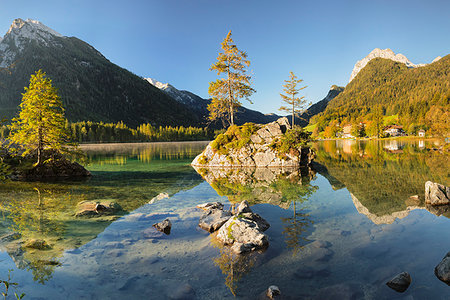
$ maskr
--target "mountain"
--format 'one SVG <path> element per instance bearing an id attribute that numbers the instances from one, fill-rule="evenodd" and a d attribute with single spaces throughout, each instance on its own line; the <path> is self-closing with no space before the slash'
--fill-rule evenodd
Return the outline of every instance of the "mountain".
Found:
<path id="1" fill-rule="evenodd" d="M 199 118 L 207 122 L 207 117 L 209 113 L 207 107 L 211 100 L 209 99 L 204 99 L 195 94 L 188 91 L 175 89 L 175 87 L 168 83 L 163 83 L 151 78 L 145 78 L 149 83 L 163 91 L 179 102 L 184 104 L 197 113 Z M 247 122 L 252 122 L 262 124 L 270 123 L 281 117 L 275 114 L 266 114 L 240 106 L 238 109 L 235 116 L 235 121 L 237 125 L 241 125 Z M 221 124 L 217 123 L 214 126 L 220 127 Z"/>
<path id="2" fill-rule="evenodd" d="M 145 78 L 146 81 L 165 92 L 177 101 L 186 105 L 199 114 L 199 118 L 206 120 L 208 113 L 207 106 L 210 102 L 210 99 L 204 99 L 188 91 L 175 89 L 175 87 L 168 83 L 163 83 L 151 78 Z M 325 98 L 309 107 L 307 111 L 300 115 L 300 117 L 295 119 L 296 124 L 303 126 L 307 125 L 311 117 L 325 110 L 329 102 L 345 89 L 344 88 L 333 85 Z M 257 111 L 248 109 L 242 106 L 236 111 L 236 124 L 241 125 L 247 122 L 251 122 L 263 124 L 272 122 L 283 116 L 275 114 L 263 114 Z M 290 120 L 291 120 L 291 116 L 286 116 Z"/>
<path id="3" fill-rule="evenodd" d="M 24 89 L 29 83 L 30 75 L 41 69 L 46 72 L 48 77 L 52 79 L 53 85 L 59 89 L 59 94 L 66 110 L 66 116 L 69 121 L 79 121 L 84 120 L 110 122 L 117 122 L 122 121 L 130 126 L 136 126 L 142 123 L 150 123 L 154 125 L 200 125 L 200 120 L 197 114 L 185 105 L 176 101 L 170 96 L 144 81 L 134 74 L 112 63 L 92 46 L 74 37 L 66 37 L 35 20 L 29 20 L 16 19 L 0 42 L 0 117 L 11 118 L 17 111 Z"/>
<path id="4" fill-rule="evenodd" d="M 366 57 L 356 63 L 352 71 L 351 76 L 349 82 L 351 82 L 362 69 L 366 66 L 368 62 L 375 58 L 382 58 L 389 59 L 393 61 L 398 62 L 405 64 L 409 68 L 415 68 L 424 66 L 427 64 L 414 64 L 407 58 L 402 54 L 396 54 L 390 49 L 383 49 L 376 48 L 368 54 Z M 438 61 L 441 57 L 438 56 L 433 62 Z"/>
<path id="5" fill-rule="evenodd" d="M 448 121 L 450 117 L 450 54 L 442 58 L 422 67 L 409 68 L 405 63 L 382 58 L 371 59 L 367 64 L 336 98 L 330 101 L 324 112 L 316 116 L 313 121 L 319 123 L 321 129 L 328 125 L 330 121 L 337 119 L 341 122 L 354 122 L 361 119 L 369 121 L 376 108 L 380 107 L 384 116 L 398 116 L 398 120 L 403 126 L 420 125 L 426 129 L 431 128 L 436 133 L 450 132 Z"/>
<path id="6" fill-rule="evenodd" d="M 300 117 L 295 119 L 296 124 L 298 124 L 301 126 L 306 126 L 309 122 L 312 117 L 324 111 L 328 105 L 329 102 L 337 96 L 343 91 L 344 91 L 344 87 L 340 87 L 335 85 L 333 85 L 330 89 L 326 97 L 318 102 L 310 106 L 305 112 L 300 115 Z"/>

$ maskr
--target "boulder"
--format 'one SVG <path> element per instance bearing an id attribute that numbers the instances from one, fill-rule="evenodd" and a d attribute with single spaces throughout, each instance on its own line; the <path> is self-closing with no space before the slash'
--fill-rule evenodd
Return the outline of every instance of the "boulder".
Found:
<path id="1" fill-rule="evenodd" d="M 75 214 L 76 217 L 96 217 L 104 215 L 112 215 L 117 213 L 121 211 L 122 209 L 120 205 L 110 200 L 102 200 L 98 201 L 82 201 L 77 204 L 77 211 Z"/>
<path id="2" fill-rule="evenodd" d="M 207 202 L 209 203 L 205 203 L 197 205 L 196 207 L 203 210 L 208 211 L 206 210 L 217 209 L 223 209 L 224 205 L 222 203 L 218 202 Z"/>
<path id="3" fill-rule="evenodd" d="M 27 248 L 35 249 L 40 250 L 47 250 L 52 248 L 47 244 L 47 242 L 41 239 L 32 239 L 25 242 L 24 247 Z"/>
<path id="4" fill-rule="evenodd" d="M 28 181 L 51 180 L 77 179 L 90 177 L 91 173 L 81 165 L 75 162 L 72 162 L 55 151 L 50 151 L 46 150 L 44 154 L 45 159 L 50 158 L 51 159 L 39 165 L 34 166 L 30 168 L 22 169 L 17 168 L 11 175 L 11 180 Z M 35 155 L 28 158 L 33 161 L 37 158 L 36 157 Z"/>
<path id="5" fill-rule="evenodd" d="M 256 222 L 261 231 L 265 231 L 270 228 L 270 224 L 263 218 L 258 214 L 251 212 L 247 212 L 239 215 L 240 217 Z"/>
<path id="6" fill-rule="evenodd" d="M 292 149 L 291 153 L 279 153 L 271 142 L 278 142 L 290 127 L 288 119 L 284 117 L 273 122 L 263 125 L 255 125 L 256 131 L 247 138 L 247 143 L 243 145 L 234 145 L 227 148 L 229 144 L 224 144 L 222 139 L 213 141 L 209 143 L 205 150 L 193 160 L 192 165 L 196 167 L 269 167 L 297 167 L 309 165 L 314 157 L 314 152 L 308 147 L 300 147 L 296 149 Z M 220 152 L 212 146 L 219 142 L 222 147 Z M 232 139 L 233 143 L 236 142 L 234 133 L 229 133 L 228 137 Z"/>
<path id="7" fill-rule="evenodd" d="M 425 184 L 425 203 L 431 205 L 449 205 L 450 203 L 450 188 L 438 183 L 434 183 L 428 180 Z"/>
<path id="8" fill-rule="evenodd" d="M 277 287 L 279 286 L 271 285 L 267 290 L 266 294 L 269 299 L 274 299 L 278 296 L 281 295 L 280 289 Z"/>
<path id="9" fill-rule="evenodd" d="M 232 216 L 231 212 L 225 211 L 221 209 L 210 209 L 205 212 L 200 218 L 199 223 L 199 227 L 211 233 L 217 230 Z"/>
<path id="10" fill-rule="evenodd" d="M 243 218 L 238 218 L 237 216 L 233 216 L 220 228 L 217 235 L 217 239 L 226 245 L 233 245 L 234 243 L 238 243 L 231 249 L 236 253 L 241 254 L 239 253 L 247 252 L 267 247 L 269 243 L 267 235 L 263 233 L 261 229 L 255 221 L 250 220 Z"/>
<path id="11" fill-rule="evenodd" d="M 439 264 L 435 267 L 434 272 L 436 276 L 440 280 L 444 282 L 448 285 L 450 285 L 450 253 L 449 251 Z"/>
<path id="12" fill-rule="evenodd" d="M 157 223 L 153 224 L 152 226 L 157 229 L 157 230 L 166 234 L 170 234 L 171 229 L 172 225 L 169 219 L 165 219 L 164 221 Z"/>
<path id="13" fill-rule="evenodd" d="M 235 214 L 240 215 L 238 214 L 247 213 L 251 213 L 252 211 L 247 201 L 245 200 L 243 200 L 239 205 L 236 210 Z"/>
<path id="14" fill-rule="evenodd" d="M 406 272 L 402 272 L 396 276 L 386 283 L 389 287 L 398 292 L 402 293 L 407 290 L 411 282 L 411 276 Z"/>

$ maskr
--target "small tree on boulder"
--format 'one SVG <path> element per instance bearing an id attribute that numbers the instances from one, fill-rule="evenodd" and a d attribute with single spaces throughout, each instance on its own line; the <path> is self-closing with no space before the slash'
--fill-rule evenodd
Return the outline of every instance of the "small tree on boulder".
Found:
<path id="1" fill-rule="evenodd" d="M 12 120 L 10 140 L 11 144 L 18 145 L 23 148 L 22 156 L 32 153 L 37 153 L 37 159 L 36 165 L 41 165 L 44 159 L 43 152 L 46 149 L 53 150 L 57 152 L 61 152 L 67 143 L 68 135 L 65 126 L 66 120 L 64 116 L 64 109 L 60 98 L 57 93 L 57 89 L 53 87 L 51 79 L 47 78 L 45 72 L 39 70 L 35 74 L 31 75 L 29 87 L 25 87 L 25 91 L 20 106 L 20 112 L 18 116 Z"/>

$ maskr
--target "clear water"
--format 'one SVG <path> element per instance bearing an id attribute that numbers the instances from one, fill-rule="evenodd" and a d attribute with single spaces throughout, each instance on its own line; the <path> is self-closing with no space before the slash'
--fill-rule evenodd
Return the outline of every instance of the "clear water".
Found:
<path id="1" fill-rule="evenodd" d="M 271 285 L 278 285 L 285 299 L 450 299 L 450 288 L 434 276 L 434 268 L 450 249 L 450 212 L 426 210 L 423 199 L 425 181 L 430 180 L 450 186 L 448 155 L 428 150 L 436 141 L 408 140 L 404 141 L 388 140 L 383 142 L 327 141 L 316 143 L 317 157 L 313 170 L 302 170 L 300 174 L 245 170 L 221 172 L 194 171 L 188 164 L 205 147 L 205 143 L 183 143 L 86 146 L 87 166 L 94 176 L 89 180 L 76 182 L 28 183 L 11 182 L 0 185 L 0 280 L 5 280 L 11 268 L 12 280 L 19 285 L 8 292 L 26 293 L 25 299 L 231 299 L 255 299 Z M 220 201 L 228 206 L 244 199 L 250 201 L 253 210 L 268 220 L 271 226 L 267 232 L 271 243 L 267 250 L 244 256 L 233 256 L 226 247 L 221 247 L 212 236 L 198 227 L 198 220 L 202 213 L 194 206 L 208 201 Z M 78 201 L 100 199 L 114 200 L 125 210 L 121 215 L 87 219 L 74 217 Z M 402 270 L 412 275 L 412 284 L 406 292 L 401 294 L 389 289 L 384 283 Z M 155 236 L 146 229 L 167 217 L 172 221 L 172 233 L 167 236 Z M 46 250 L 27 249 L 23 244 L 32 239 L 43 239 L 52 247 Z M 323 241 L 321 249 L 316 241 Z"/>

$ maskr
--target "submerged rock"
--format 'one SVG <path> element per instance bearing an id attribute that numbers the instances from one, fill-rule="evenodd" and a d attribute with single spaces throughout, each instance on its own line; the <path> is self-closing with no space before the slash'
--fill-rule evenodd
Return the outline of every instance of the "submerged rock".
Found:
<path id="1" fill-rule="evenodd" d="M 388 286 L 396 291 L 401 293 L 407 290 L 411 282 L 411 276 L 406 272 L 402 272 L 396 276 L 386 283 Z"/>
<path id="2" fill-rule="evenodd" d="M 434 272 L 436 276 L 440 280 L 444 282 L 448 285 L 450 285 L 450 253 L 449 251 L 439 264 L 435 267 Z"/>
<path id="3" fill-rule="evenodd" d="M 347 299 L 364 299 L 364 294 L 359 285 L 352 283 L 340 283 L 320 289 L 314 299 L 321 300 L 326 300 Z"/>
<path id="4" fill-rule="evenodd" d="M 96 217 L 104 215 L 110 215 L 115 214 L 123 210 L 120 205 L 110 200 L 101 200 L 99 201 L 82 201 L 77 204 L 77 211 L 75 214 L 76 217 Z"/>
<path id="5" fill-rule="evenodd" d="M 189 300 L 196 299 L 196 295 L 195 291 L 191 285 L 186 283 L 186 284 L 179 285 L 168 293 L 168 298 L 172 300 Z"/>
<path id="6" fill-rule="evenodd" d="M 171 230 L 172 225 L 169 219 L 165 219 L 164 221 L 157 223 L 153 224 L 152 226 L 157 229 L 157 230 L 166 234 L 169 235 Z"/>
<path id="7" fill-rule="evenodd" d="M 435 205 L 449 205 L 450 203 L 450 188 L 438 183 L 434 183 L 428 180 L 425 184 L 425 202 L 426 204 Z"/>
<path id="8" fill-rule="evenodd" d="M 199 226 L 203 229 L 211 233 L 219 229 L 224 223 L 228 221 L 228 219 L 232 216 L 231 212 L 225 211 L 221 209 L 210 209 L 205 212 L 200 218 L 199 222 Z"/>
<path id="9" fill-rule="evenodd" d="M 40 250 L 47 250 L 52 248 L 47 244 L 48 243 L 44 240 L 38 239 L 32 239 L 25 242 L 24 247 L 26 248 L 30 248 Z"/>

